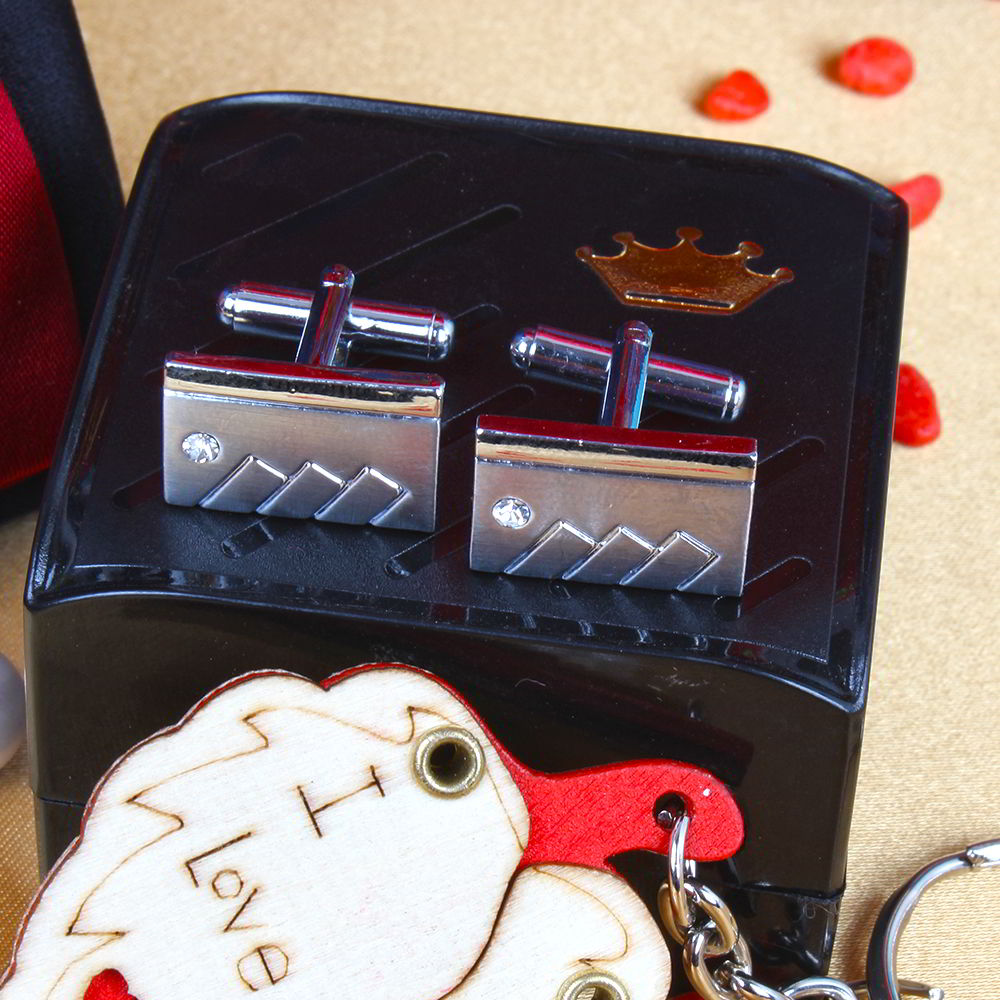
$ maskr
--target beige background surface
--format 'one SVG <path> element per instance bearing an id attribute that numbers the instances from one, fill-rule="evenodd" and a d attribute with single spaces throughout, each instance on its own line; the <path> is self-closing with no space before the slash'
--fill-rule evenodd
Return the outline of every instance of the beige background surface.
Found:
<path id="1" fill-rule="evenodd" d="M 997 657 L 998 332 L 996 155 L 1000 110 L 997 76 L 1000 3 L 985 0 L 838 0 L 832 3 L 759 0 L 624 2 L 509 0 L 502 3 L 268 0 L 76 0 L 124 181 L 128 186 L 149 133 L 162 115 L 188 102 L 244 90 L 311 89 L 772 144 L 819 155 L 889 183 L 929 170 L 941 176 L 946 194 L 935 216 L 912 235 L 902 358 L 920 367 L 936 386 L 944 422 L 943 438 L 927 449 L 894 449 L 872 688 L 850 853 L 849 881 L 833 968 L 840 975 L 861 976 L 869 926 L 886 894 L 928 858 L 1000 833 L 1000 670 Z M 1000 869 L 956 879 L 935 889 L 909 925 L 900 968 L 968 1000 L 1000 997 Z M 35 882 L 30 802 L 23 753 L 0 774 L 0 954 L 4 954 Z M 843 45 L 872 33 L 903 39 L 915 55 L 918 76 L 903 95 L 881 100 L 854 95 L 831 82 L 823 67 Z M 696 113 L 692 103 L 708 81 L 738 66 L 755 70 L 772 91 L 773 107 L 757 121 L 732 125 L 712 123 Z M 0 649 L 22 666 L 19 601 L 32 518 L 24 517 L 0 529 Z"/>

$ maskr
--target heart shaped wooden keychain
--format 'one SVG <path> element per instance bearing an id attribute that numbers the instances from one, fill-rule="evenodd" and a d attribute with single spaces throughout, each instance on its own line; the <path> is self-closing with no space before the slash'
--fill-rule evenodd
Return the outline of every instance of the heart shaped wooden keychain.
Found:
<path id="1" fill-rule="evenodd" d="M 182 997 L 235 998 L 262 991 L 274 998 L 310 998 L 335 992 L 348 1000 L 452 998 L 550 1000 L 663 1000 L 670 984 L 670 962 L 663 934 L 651 913 L 607 859 L 625 850 L 644 849 L 666 854 L 672 839 L 653 806 L 674 795 L 683 810 L 686 859 L 713 861 L 733 855 L 744 839 L 741 813 L 725 786 L 705 770 L 674 761 L 635 761 L 553 775 L 535 772 L 514 759 L 456 692 L 430 674 L 402 664 L 365 664 L 320 684 L 283 672 L 247 673 L 209 694 L 181 722 L 138 745 L 114 765 L 89 799 L 81 834 L 48 877 L 24 920 L 13 960 L 0 988 L 1 1000 L 178 1000 Z"/>

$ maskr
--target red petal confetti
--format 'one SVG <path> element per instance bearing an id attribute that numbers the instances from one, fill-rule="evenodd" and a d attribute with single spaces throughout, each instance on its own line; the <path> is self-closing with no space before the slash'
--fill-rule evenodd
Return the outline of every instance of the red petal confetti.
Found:
<path id="1" fill-rule="evenodd" d="M 940 435 L 941 422 L 933 389 L 925 377 L 912 365 L 901 363 L 899 368 L 893 440 L 912 446 L 927 445 Z"/>
<path id="2" fill-rule="evenodd" d="M 121 973 L 113 969 L 106 969 L 93 977 L 85 992 L 83 1000 L 135 1000 L 137 999 L 128 993 L 128 985 Z"/>
<path id="3" fill-rule="evenodd" d="M 872 37 L 857 42 L 846 49 L 839 58 L 836 67 L 836 77 L 845 86 L 868 95 L 885 96 L 895 94 L 904 88 L 912 78 L 914 69 L 913 60 L 907 49 L 893 39 Z"/>
<path id="4" fill-rule="evenodd" d="M 708 116 L 719 121 L 735 121 L 746 120 L 760 114 L 768 108 L 770 101 L 768 92 L 761 82 L 751 72 L 744 70 L 735 70 L 712 87 L 701 101 L 701 110 Z"/>
<path id="5" fill-rule="evenodd" d="M 911 229 L 921 224 L 931 215 L 941 197 L 942 191 L 941 183 L 937 177 L 931 174 L 923 174 L 893 186 L 891 190 L 902 198 L 907 204 L 909 208 L 909 225 Z"/>

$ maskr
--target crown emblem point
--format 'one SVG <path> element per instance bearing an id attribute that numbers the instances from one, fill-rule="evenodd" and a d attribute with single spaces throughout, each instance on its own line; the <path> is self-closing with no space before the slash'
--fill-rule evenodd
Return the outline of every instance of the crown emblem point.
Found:
<path id="1" fill-rule="evenodd" d="M 763 256 L 764 248 L 752 241 L 741 241 L 734 253 L 718 255 L 704 253 L 694 244 L 704 234 L 696 227 L 684 226 L 676 229 L 677 244 L 663 249 L 640 243 L 632 232 L 615 233 L 613 239 L 623 247 L 619 253 L 606 257 L 595 254 L 591 246 L 577 248 L 576 255 L 593 269 L 622 304 L 630 306 L 728 314 L 741 311 L 773 288 L 794 278 L 793 272 L 787 267 L 779 268 L 769 275 L 749 270 L 745 261 Z"/>

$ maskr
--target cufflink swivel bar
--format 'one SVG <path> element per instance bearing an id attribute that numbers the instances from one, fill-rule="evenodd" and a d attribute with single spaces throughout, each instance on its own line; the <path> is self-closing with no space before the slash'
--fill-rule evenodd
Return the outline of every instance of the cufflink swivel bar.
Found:
<path id="1" fill-rule="evenodd" d="M 327 363 L 339 365 L 346 363 L 346 355 L 355 344 L 380 353 L 434 362 L 443 360 L 451 350 L 454 334 L 454 324 L 450 317 L 437 310 L 413 306 L 349 298 L 339 345 L 340 352 Z M 238 332 L 300 338 L 309 318 L 315 296 L 309 291 L 251 282 L 244 282 L 223 291 L 218 300 L 218 316 L 222 322 Z"/>
<path id="2" fill-rule="evenodd" d="M 654 353 L 649 356 L 646 398 L 655 405 L 672 411 L 722 422 L 733 422 L 740 415 L 746 396 L 746 383 L 740 376 L 728 371 Z M 603 392 L 613 347 L 601 340 L 542 325 L 518 331 L 511 343 L 511 357 L 516 366 L 527 373 L 560 383 L 579 386 L 598 392 Z"/>

